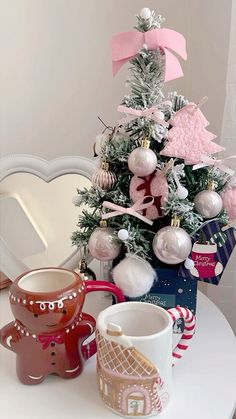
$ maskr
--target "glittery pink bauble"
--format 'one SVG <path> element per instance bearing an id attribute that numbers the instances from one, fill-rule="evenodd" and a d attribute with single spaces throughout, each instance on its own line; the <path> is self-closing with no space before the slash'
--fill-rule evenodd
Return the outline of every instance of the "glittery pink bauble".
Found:
<path id="1" fill-rule="evenodd" d="M 163 216 L 161 208 L 164 204 L 168 196 L 168 185 L 166 177 L 162 171 L 158 169 L 150 175 L 145 177 L 133 176 L 130 183 L 130 198 L 134 203 L 141 198 L 148 195 L 152 195 L 154 198 L 154 204 L 147 209 L 144 215 L 151 220 L 153 220 Z"/>
<path id="2" fill-rule="evenodd" d="M 225 188 L 220 194 L 221 197 L 223 202 L 223 208 L 226 209 L 230 221 L 232 221 L 236 219 L 236 186 L 235 188 L 227 187 L 229 188 Z"/>
<path id="3" fill-rule="evenodd" d="M 129 156 L 128 161 L 128 166 L 130 171 L 134 174 L 140 176 L 147 176 L 151 174 L 155 169 L 157 164 L 157 158 L 155 153 L 149 148 L 141 147 L 137 147 L 139 148 L 134 149 Z"/>
<path id="4" fill-rule="evenodd" d="M 94 230 L 89 239 L 88 244 L 89 251 L 92 256 L 97 259 L 103 261 L 108 261 L 113 260 L 119 255 L 120 251 L 121 245 L 116 238 L 112 229 L 107 227 L 99 227 Z"/>

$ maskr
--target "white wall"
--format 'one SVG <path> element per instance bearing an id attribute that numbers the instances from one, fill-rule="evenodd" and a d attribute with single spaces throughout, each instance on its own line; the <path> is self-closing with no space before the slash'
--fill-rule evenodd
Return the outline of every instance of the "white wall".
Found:
<path id="1" fill-rule="evenodd" d="M 225 105 L 222 130 L 221 144 L 227 148 L 227 155 L 231 155 L 236 154 L 236 5 L 234 1 L 232 4 L 231 27 L 230 46 L 229 50 L 228 63 L 227 80 L 226 87 L 227 91 Z M 207 293 L 210 298 L 216 303 L 226 316 L 235 332 L 236 334 L 236 248 L 235 248 L 219 286 L 215 287 L 208 287 Z M 236 171 L 236 161 L 233 166 Z"/>
<path id="2" fill-rule="evenodd" d="M 110 39 L 112 34 L 121 31 L 129 30 L 135 22 L 134 15 L 145 5 L 155 9 L 166 17 L 166 26 L 182 32 L 187 38 L 189 59 L 183 66 L 186 77 L 166 84 L 166 90 L 176 89 L 196 101 L 204 95 L 209 95 L 209 100 L 204 109 L 211 123 L 211 128 L 219 135 L 223 112 L 228 45 L 231 0 L 216 0 L 212 8 L 212 0 L 161 0 L 157 1 L 95 0 L 1 0 L 0 5 L 0 133 L 2 154 L 19 153 L 32 153 L 48 158 L 68 154 L 90 155 L 94 137 L 101 127 L 97 119 L 98 114 L 109 123 L 113 123 L 117 118 L 116 108 L 125 92 L 124 82 L 127 66 L 113 79 L 111 72 L 110 49 Z"/>

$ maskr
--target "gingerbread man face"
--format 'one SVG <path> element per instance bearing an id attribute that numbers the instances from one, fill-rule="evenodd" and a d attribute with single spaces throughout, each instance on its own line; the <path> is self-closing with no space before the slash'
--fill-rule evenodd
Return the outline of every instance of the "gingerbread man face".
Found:
<path id="1" fill-rule="evenodd" d="M 42 270 L 31 271 L 31 274 L 24 275 L 14 282 L 10 289 L 10 301 L 13 314 L 16 320 L 29 330 L 36 334 L 43 334 L 52 333 L 58 330 L 68 327 L 80 313 L 83 305 L 85 296 L 84 291 L 85 285 L 79 276 L 67 271 L 58 269 L 46 270 Z"/>

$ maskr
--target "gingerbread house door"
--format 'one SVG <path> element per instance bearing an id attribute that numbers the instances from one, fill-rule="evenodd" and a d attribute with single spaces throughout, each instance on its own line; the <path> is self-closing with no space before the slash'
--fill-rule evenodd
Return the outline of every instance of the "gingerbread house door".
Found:
<path id="1" fill-rule="evenodd" d="M 128 415 L 135 416 L 141 416 L 145 414 L 145 398 L 143 394 L 138 392 L 137 392 L 129 394 L 127 400 L 127 411 Z"/>

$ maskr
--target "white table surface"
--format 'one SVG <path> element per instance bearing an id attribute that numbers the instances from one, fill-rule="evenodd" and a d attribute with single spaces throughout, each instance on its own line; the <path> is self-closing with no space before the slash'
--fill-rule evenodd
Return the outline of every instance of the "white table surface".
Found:
<path id="1" fill-rule="evenodd" d="M 198 296 L 197 321 L 197 329 L 190 348 L 173 370 L 174 392 L 168 407 L 157 417 L 161 419 L 232 419 L 236 401 L 236 339 L 227 321 L 223 315 L 211 301 L 200 292 Z M 48 418 L 65 419 L 108 419 L 117 418 L 118 416 L 106 409 L 99 397 L 96 380 L 95 365 L 96 357 L 94 356 L 86 362 L 83 373 L 78 377 L 70 380 L 64 380 L 56 376 L 49 376 L 43 383 L 36 386 L 27 386 L 20 383 L 15 375 L 15 354 L 0 346 L 0 417 L 6 419 L 20 419 L 32 417 L 36 419 Z M 102 293 L 93 293 L 87 296 L 84 310 L 95 316 L 109 303 L 108 297 L 104 297 Z M 3 290 L 0 294 L 0 327 L 11 321 L 12 317 L 8 302 L 8 290 Z"/>

